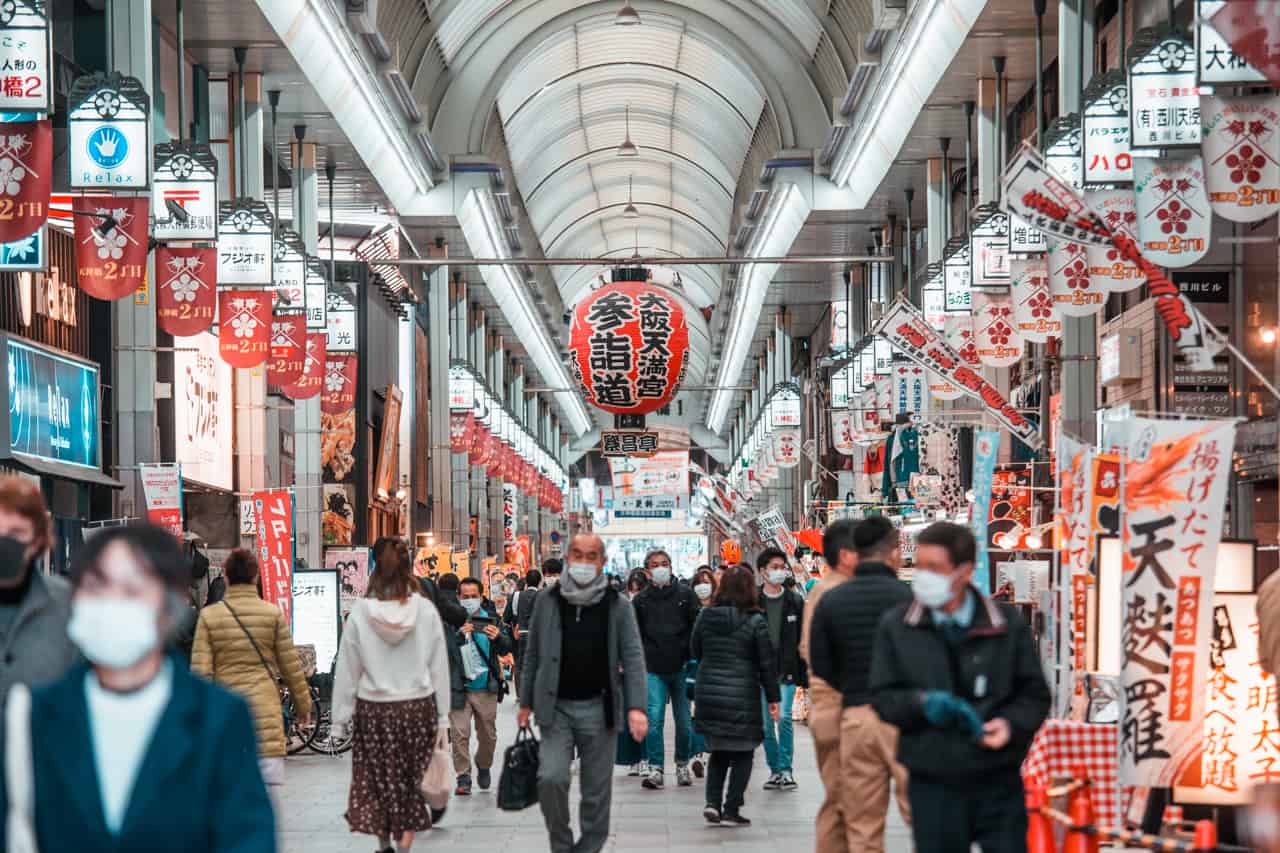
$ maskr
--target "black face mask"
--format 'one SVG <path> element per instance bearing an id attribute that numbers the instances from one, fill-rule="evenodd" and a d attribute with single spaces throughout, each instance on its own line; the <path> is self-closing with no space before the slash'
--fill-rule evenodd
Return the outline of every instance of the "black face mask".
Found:
<path id="1" fill-rule="evenodd" d="M 0 536 L 0 586 L 15 586 L 24 580 L 29 569 L 30 562 L 26 557 L 27 544 L 8 536 Z"/>

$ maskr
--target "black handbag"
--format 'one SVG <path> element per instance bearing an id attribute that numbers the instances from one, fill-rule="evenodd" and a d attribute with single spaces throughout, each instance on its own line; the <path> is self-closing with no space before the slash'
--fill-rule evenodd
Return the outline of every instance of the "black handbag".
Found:
<path id="1" fill-rule="evenodd" d="M 506 749 L 496 797 L 498 809 L 508 811 L 520 811 L 538 803 L 539 742 L 534 736 L 530 727 L 526 726 L 520 729 L 514 743 Z"/>

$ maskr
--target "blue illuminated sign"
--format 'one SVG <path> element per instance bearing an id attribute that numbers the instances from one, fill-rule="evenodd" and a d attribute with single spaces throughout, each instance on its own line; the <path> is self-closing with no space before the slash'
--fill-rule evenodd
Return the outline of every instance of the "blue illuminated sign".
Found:
<path id="1" fill-rule="evenodd" d="M 11 339 L 6 339 L 7 372 L 9 404 L 9 443 L 11 452 L 23 453 L 53 461 L 100 469 L 101 459 L 99 411 L 99 373 L 96 366 L 69 358 Z"/>

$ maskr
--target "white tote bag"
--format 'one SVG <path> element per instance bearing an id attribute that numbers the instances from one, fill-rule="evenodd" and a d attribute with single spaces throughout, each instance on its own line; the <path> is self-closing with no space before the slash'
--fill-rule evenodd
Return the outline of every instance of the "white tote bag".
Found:
<path id="1" fill-rule="evenodd" d="M 6 821 L 7 853 L 38 853 L 34 823 L 34 768 L 31 738 L 31 696 L 26 685 L 16 684 L 9 691 L 5 714 L 6 757 L 4 770 L 8 804 Z"/>

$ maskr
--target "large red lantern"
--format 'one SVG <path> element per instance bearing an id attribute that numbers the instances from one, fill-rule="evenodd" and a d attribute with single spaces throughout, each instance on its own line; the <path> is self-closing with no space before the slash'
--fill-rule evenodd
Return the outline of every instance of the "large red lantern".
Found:
<path id="1" fill-rule="evenodd" d="M 662 408 L 674 397 L 688 367 L 689 355 L 689 333 L 684 311 L 676 297 L 664 288 L 647 282 L 615 282 L 592 292 L 575 307 L 570 338 L 570 367 L 588 402 L 606 411 L 618 414 L 643 414 Z"/>

